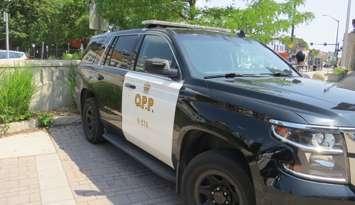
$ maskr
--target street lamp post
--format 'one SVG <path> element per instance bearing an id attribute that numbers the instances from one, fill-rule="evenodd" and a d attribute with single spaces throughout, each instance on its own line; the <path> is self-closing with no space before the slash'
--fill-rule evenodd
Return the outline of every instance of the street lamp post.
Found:
<path id="1" fill-rule="evenodd" d="M 9 12 L 8 14 L 9 5 L 7 5 L 7 7 L 5 11 L 4 12 L 5 30 L 6 28 L 6 56 L 8 60 L 10 58 L 9 51 L 10 50 L 9 46 L 10 48 L 9 43 Z M 12 0 L 6 0 L 9 2 Z"/>
<path id="2" fill-rule="evenodd" d="M 333 17 L 329 15 L 322 15 L 328 17 L 337 22 L 337 30 L 336 37 L 335 46 L 335 50 L 334 54 L 336 59 L 335 66 L 335 68 L 338 64 L 338 60 L 339 44 L 339 40 L 338 42 L 339 36 L 339 30 L 340 20 Z"/>
<path id="3" fill-rule="evenodd" d="M 345 28 L 345 35 L 347 35 L 349 31 L 350 18 L 351 8 L 351 0 L 348 0 L 347 13 L 346 23 Z"/>
<path id="4" fill-rule="evenodd" d="M 5 23 L 6 37 L 6 58 L 8 59 L 10 58 L 9 53 L 9 26 L 8 24 L 9 18 L 8 14 L 5 10 L 4 14 L 3 19 Z"/>

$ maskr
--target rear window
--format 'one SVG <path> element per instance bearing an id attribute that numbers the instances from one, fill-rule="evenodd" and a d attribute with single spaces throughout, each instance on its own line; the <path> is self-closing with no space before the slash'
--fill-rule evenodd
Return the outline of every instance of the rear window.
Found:
<path id="1" fill-rule="evenodd" d="M 116 39 L 110 47 L 111 47 L 105 62 L 105 65 L 122 68 L 125 69 L 131 69 L 133 65 L 135 58 L 134 51 L 136 47 L 137 43 L 138 37 L 137 35 L 129 35 L 125 36 L 121 36 L 116 38 Z"/>
<path id="2" fill-rule="evenodd" d="M 84 53 L 83 61 L 84 63 L 93 64 L 98 64 L 102 55 L 103 54 L 105 50 L 105 46 L 107 41 L 107 37 L 96 37 L 91 40 L 89 44 L 85 54 Z"/>

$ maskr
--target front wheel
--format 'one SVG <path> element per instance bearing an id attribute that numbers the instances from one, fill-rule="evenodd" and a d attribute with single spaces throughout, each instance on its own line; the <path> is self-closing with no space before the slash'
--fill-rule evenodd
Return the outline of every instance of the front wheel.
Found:
<path id="1" fill-rule="evenodd" d="M 104 129 L 99 116 L 99 111 L 95 101 L 93 98 L 87 98 L 84 105 L 82 115 L 82 120 L 84 132 L 88 141 L 94 144 L 95 144 L 99 143 L 103 141 L 102 137 Z"/>
<path id="2" fill-rule="evenodd" d="M 254 205 L 254 193 L 252 184 L 246 171 L 233 159 L 222 152 L 212 151 L 208 151 L 197 156 L 189 163 L 183 175 L 182 186 L 184 200 L 186 205 Z"/>

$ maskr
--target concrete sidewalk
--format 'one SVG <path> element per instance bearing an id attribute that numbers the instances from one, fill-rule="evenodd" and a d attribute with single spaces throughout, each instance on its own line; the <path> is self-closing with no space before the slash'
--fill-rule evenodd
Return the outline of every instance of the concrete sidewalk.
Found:
<path id="1" fill-rule="evenodd" d="M 348 76 L 338 83 L 339 86 L 343 88 L 349 89 L 355 91 L 355 71 L 354 71 L 348 75 Z"/>
<path id="2" fill-rule="evenodd" d="M 175 185 L 162 179 L 121 151 L 107 143 L 100 145 L 92 145 L 86 141 L 80 124 L 79 125 L 61 126 L 50 129 L 50 135 L 45 131 L 37 131 L 25 134 L 20 134 L 0 139 L 0 205 L 76 205 L 135 204 L 160 204 L 173 205 L 181 203 L 174 191 Z"/>

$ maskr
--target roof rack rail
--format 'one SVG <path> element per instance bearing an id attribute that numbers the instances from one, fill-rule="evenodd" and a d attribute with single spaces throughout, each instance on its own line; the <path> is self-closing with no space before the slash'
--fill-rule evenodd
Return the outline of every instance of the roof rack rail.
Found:
<path id="1" fill-rule="evenodd" d="M 183 23 L 170 22 L 166 21 L 154 20 L 146 20 L 141 23 L 144 25 L 148 28 L 161 27 L 168 28 L 166 27 L 177 28 L 183 28 L 200 29 L 213 31 L 226 32 L 231 32 L 231 30 L 229 29 L 220 28 L 216 27 L 212 27 L 196 25 L 189 24 Z"/>

